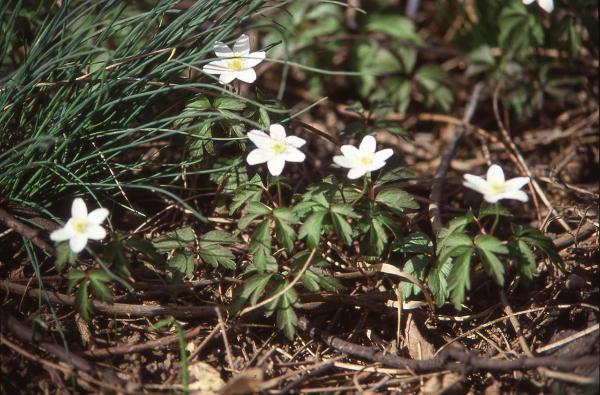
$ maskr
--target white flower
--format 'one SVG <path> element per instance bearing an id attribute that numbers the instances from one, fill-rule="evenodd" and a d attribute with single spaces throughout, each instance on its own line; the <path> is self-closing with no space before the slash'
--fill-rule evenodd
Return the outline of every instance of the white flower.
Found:
<path id="1" fill-rule="evenodd" d="M 485 200 L 490 203 L 495 203 L 502 199 L 512 199 L 524 202 L 528 202 L 528 197 L 526 193 L 520 189 L 529 182 L 529 177 L 517 177 L 509 180 L 505 180 L 504 172 L 500 166 L 493 164 L 487 171 L 486 179 L 470 174 L 465 174 L 463 185 L 482 194 Z"/>
<path id="2" fill-rule="evenodd" d="M 88 214 L 87 208 L 85 202 L 80 198 L 75 198 L 72 204 L 71 213 L 71 217 L 63 228 L 57 230 L 51 233 L 50 237 L 53 241 L 60 242 L 68 240 L 71 250 L 76 253 L 81 252 L 85 247 L 89 239 L 96 240 L 102 240 L 106 235 L 106 230 L 100 224 L 105 220 L 109 213 L 107 209 L 103 208 L 97 208 Z"/>
<path id="3" fill-rule="evenodd" d="M 541 8 L 547 12 L 550 13 L 553 11 L 554 7 L 553 0 L 522 0 L 525 5 L 528 5 L 536 1 Z"/>
<path id="4" fill-rule="evenodd" d="M 338 155 L 334 156 L 333 161 L 340 166 L 350 169 L 347 175 L 349 179 L 357 179 L 365 174 L 379 169 L 383 167 L 387 159 L 393 155 L 393 149 L 386 149 L 376 152 L 376 139 L 372 136 L 365 136 L 361 142 L 359 148 L 349 145 L 343 145 L 340 149 L 343 155 Z"/>
<path id="5" fill-rule="evenodd" d="M 266 162 L 270 173 L 274 176 L 280 175 L 286 162 L 303 162 L 306 155 L 297 149 L 301 147 L 307 142 L 305 140 L 295 136 L 287 136 L 284 127 L 279 124 L 272 124 L 269 128 L 269 135 L 259 130 L 251 130 L 248 134 L 248 138 L 258 147 L 250 152 L 247 157 L 247 162 L 250 166 Z"/>
<path id="6" fill-rule="evenodd" d="M 257 77 L 253 68 L 261 62 L 267 54 L 263 51 L 250 53 L 250 40 L 247 35 L 243 34 L 235 42 L 232 50 L 228 46 L 221 42 L 217 42 L 214 47 L 215 54 L 221 59 L 208 63 L 203 67 L 203 71 L 209 74 L 215 74 L 220 75 L 219 80 L 221 83 L 226 84 L 236 79 L 249 83 L 254 82 Z"/>

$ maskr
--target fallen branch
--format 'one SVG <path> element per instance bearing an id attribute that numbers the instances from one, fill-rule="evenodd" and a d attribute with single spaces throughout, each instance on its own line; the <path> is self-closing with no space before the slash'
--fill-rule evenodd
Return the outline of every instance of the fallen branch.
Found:
<path id="1" fill-rule="evenodd" d="M 448 144 L 447 150 L 442 158 L 439 166 L 436 172 L 429 197 L 430 202 L 429 207 L 429 211 L 433 234 L 437 235 L 443 226 L 440 209 L 444 178 L 448 170 L 450 162 L 456 150 L 458 142 L 466 131 L 466 127 L 461 125 L 456 128 L 455 136 Z M 468 124 L 473 116 L 477 106 L 483 85 L 482 83 L 478 83 L 474 88 L 470 98 L 462 120 L 463 124 Z"/>
<path id="2" fill-rule="evenodd" d="M 117 303 L 111 304 L 93 300 L 91 303 L 95 311 L 118 316 L 141 317 L 150 317 L 162 315 L 168 316 L 172 316 L 179 319 L 187 319 L 211 316 L 216 316 L 216 309 L 219 306 L 185 306 L 141 305 Z M 72 306 L 75 304 L 75 297 L 56 292 L 37 289 L 28 289 L 28 287 L 10 282 L 6 280 L 0 280 L 0 287 L 11 293 L 22 295 L 26 295 L 32 298 L 43 298 L 49 302 Z"/>
<path id="3" fill-rule="evenodd" d="M 38 230 L 25 224 L 17 219 L 12 215 L 4 209 L 0 208 L 0 222 L 4 223 L 7 227 L 13 230 L 18 233 L 22 236 L 30 240 L 35 245 L 41 249 L 45 252 L 50 255 L 55 255 L 55 251 L 53 247 L 46 241 L 41 237 Z"/>
<path id="4" fill-rule="evenodd" d="M 312 326 L 306 318 L 302 317 L 298 321 L 298 328 L 306 332 L 314 339 L 320 339 L 330 347 L 351 356 L 365 359 L 395 368 L 407 369 L 415 373 L 423 373 L 444 370 L 449 370 L 464 373 L 479 371 L 506 372 L 510 371 L 535 369 L 541 367 L 553 367 L 567 370 L 577 366 L 586 365 L 598 366 L 599 356 L 588 356 L 575 359 L 568 359 L 564 355 L 540 357 L 521 357 L 511 360 L 503 360 L 481 357 L 474 353 L 465 351 L 455 347 L 445 347 L 435 358 L 418 360 L 396 356 L 378 349 L 348 342 L 338 337 L 331 335 Z"/>
<path id="5" fill-rule="evenodd" d="M 9 315 L 2 312 L 2 327 L 6 327 L 13 335 L 23 342 L 34 345 L 39 348 L 45 351 L 69 366 L 74 371 L 78 371 L 86 373 L 93 377 L 97 377 L 113 386 L 125 387 L 125 383 L 116 376 L 113 372 L 102 369 L 72 351 L 67 350 L 59 346 L 44 339 L 40 332 L 35 332 L 28 326 Z"/>

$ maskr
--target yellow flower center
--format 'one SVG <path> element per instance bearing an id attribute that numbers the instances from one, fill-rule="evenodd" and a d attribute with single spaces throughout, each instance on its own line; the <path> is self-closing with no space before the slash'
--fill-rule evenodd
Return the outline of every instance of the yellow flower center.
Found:
<path id="1" fill-rule="evenodd" d="M 272 140 L 271 144 L 271 148 L 272 152 L 278 155 L 284 153 L 287 147 L 287 143 L 285 141 L 279 140 Z"/>
<path id="2" fill-rule="evenodd" d="M 83 219 L 73 219 L 71 225 L 75 232 L 78 233 L 83 233 L 86 231 L 87 227 L 87 221 Z"/>
<path id="3" fill-rule="evenodd" d="M 358 158 L 358 162 L 363 166 L 368 166 L 372 165 L 373 161 L 373 159 L 371 155 L 362 155 Z"/>
<path id="4" fill-rule="evenodd" d="M 492 181 L 493 182 L 488 182 L 488 184 L 492 192 L 496 194 L 500 194 L 500 193 L 504 192 L 505 188 L 505 184 L 504 182 Z"/>
<path id="5" fill-rule="evenodd" d="M 244 65 L 243 59 L 241 58 L 233 58 L 228 61 L 228 68 L 232 71 L 240 71 L 243 69 Z"/>

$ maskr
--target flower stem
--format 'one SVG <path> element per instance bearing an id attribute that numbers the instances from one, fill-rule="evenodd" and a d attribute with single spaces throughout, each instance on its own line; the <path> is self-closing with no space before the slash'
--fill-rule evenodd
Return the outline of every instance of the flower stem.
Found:
<path id="1" fill-rule="evenodd" d="M 494 208 L 495 216 L 494 221 L 491 228 L 490 233 L 492 235 L 493 235 L 498 224 L 499 220 L 499 203 L 495 203 Z"/>
<path id="2" fill-rule="evenodd" d="M 278 176 L 276 179 L 276 184 L 278 200 L 278 207 L 282 207 L 283 206 L 282 199 L 282 195 L 280 182 L 280 178 Z"/>
<path id="3" fill-rule="evenodd" d="M 360 193 L 351 204 L 351 206 L 353 206 L 364 196 L 367 191 L 369 185 L 368 184 L 368 176 L 365 174 L 363 178 L 364 182 L 363 184 L 363 188 Z"/>

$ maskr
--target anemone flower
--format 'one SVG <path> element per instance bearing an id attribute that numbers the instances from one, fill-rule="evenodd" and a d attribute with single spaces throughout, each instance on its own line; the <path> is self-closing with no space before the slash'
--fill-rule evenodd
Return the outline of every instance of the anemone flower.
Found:
<path id="1" fill-rule="evenodd" d="M 520 190 L 525 185 L 529 182 L 529 177 L 517 177 L 506 181 L 504 173 L 500 166 L 493 164 L 487 171 L 486 179 L 472 174 L 465 174 L 463 185 L 468 188 L 472 189 L 482 194 L 485 200 L 490 203 L 495 203 L 502 199 L 512 199 L 524 202 L 528 202 L 528 196 L 525 192 Z"/>
<path id="2" fill-rule="evenodd" d="M 79 253 L 84 249 L 89 239 L 96 240 L 101 240 L 106 237 L 106 230 L 100 224 L 105 220 L 109 213 L 108 209 L 102 208 L 98 208 L 88 213 L 85 202 L 80 198 L 75 198 L 72 204 L 71 211 L 71 217 L 67 222 L 64 227 L 52 232 L 50 235 L 51 240 L 58 242 L 69 240 L 69 246 L 74 253 Z"/>
<path id="3" fill-rule="evenodd" d="M 552 12 L 554 8 L 554 4 L 553 0 L 522 0 L 525 5 L 529 5 L 535 1 L 542 9 L 549 13 L 551 13 Z"/>
<path id="4" fill-rule="evenodd" d="M 376 151 L 376 139 L 372 136 L 365 136 L 362 140 L 358 148 L 351 145 L 343 145 L 340 149 L 343 155 L 338 155 L 334 156 L 333 161 L 340 166 L 346 168 L 350 169 L 347 175 L 349 179 L 357 179 L 365 174 L 379 169 L 385 166 L 387 159 L 393 155 L 393 149 L 385 149 L 380 151 Z"/>
<path id="5" fill-rule="evenodd" d="M 261 51 L 250 53 L 250 38 L 243 33 L 235 42 L 232 50 L 222 42 L 217 42 L 214 47 L 215 54 L 220 59 L 208 63 L 203 67 L 203 71 L 209 74 L 214 74 L 219 75 L 219 81 L 224 84 L 229 83 L 236 79 L 249 83 L 254 82 L 257 78 L 256 73 L 253 67 L 257 66 L 266 56 L 265 52 Z"/>
<path id="6" fill-rule="evenodd" d="M 248 133 L 248 137 L 257 148 L 251 151 L 247 157 L 247 164 L 252 165 L 260 164 L 266 162 L 270 173 L 274 176 L 279 176 L 284 168 L 285 162 L 303 162 L 305 159 L 305 154 L 301 152 L 298 148 L 302 147 L 306 142 L 305 140 L 295 136 L 286 136 L 286 132 L 283 126 L 279 124 L 272 124 L 269 128 L 269 134 L 259 130 L 252 130 Z"/>

